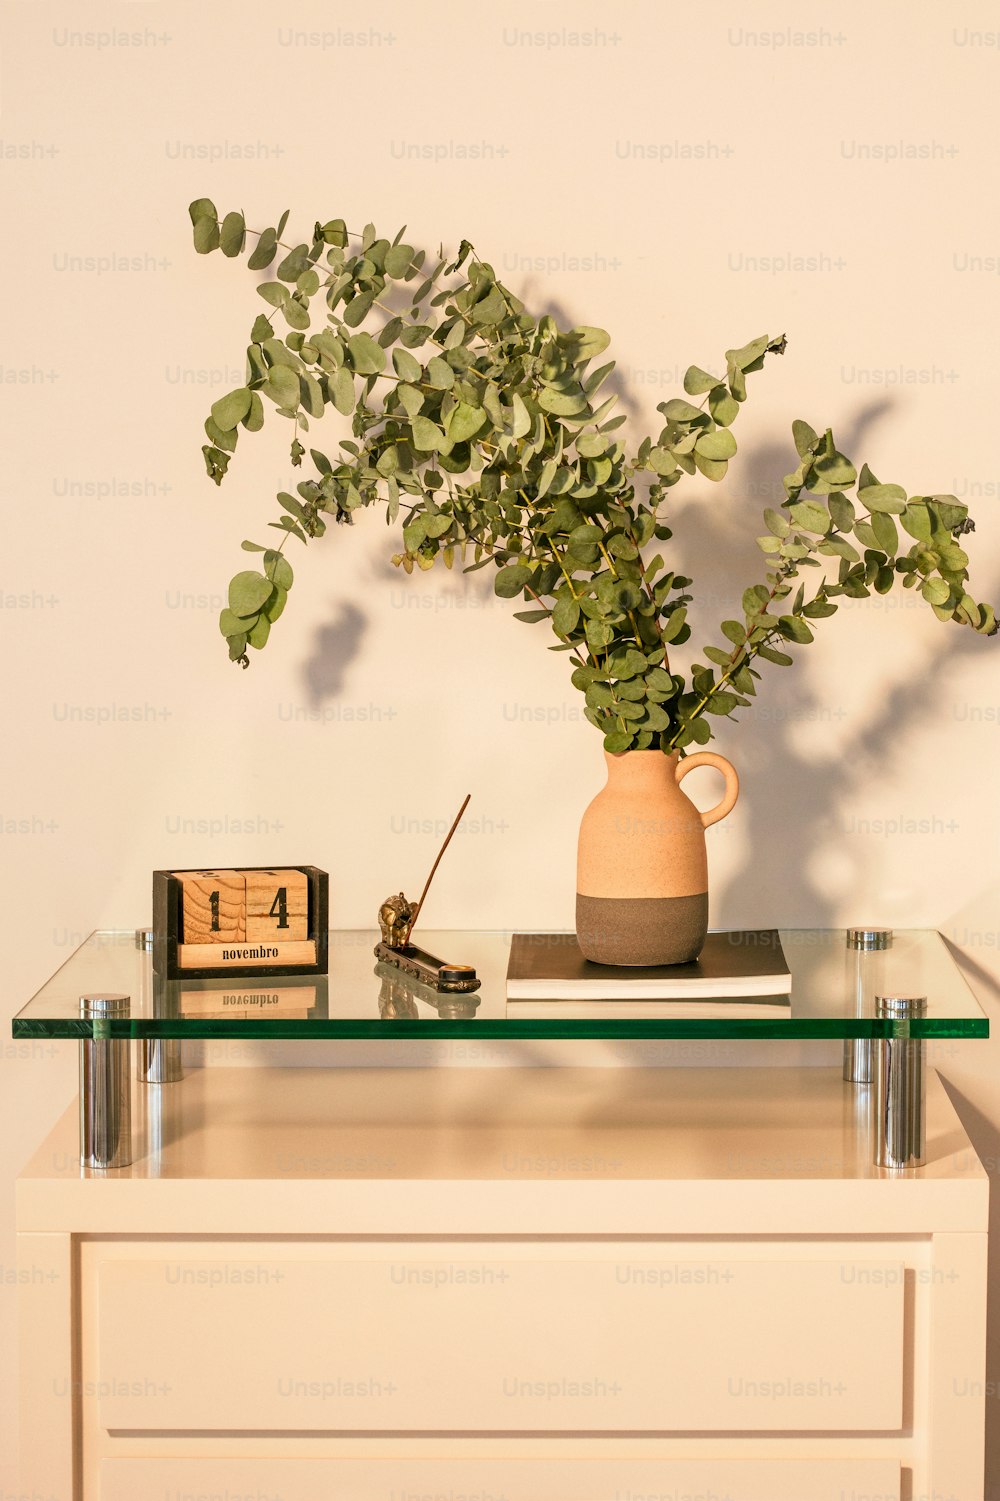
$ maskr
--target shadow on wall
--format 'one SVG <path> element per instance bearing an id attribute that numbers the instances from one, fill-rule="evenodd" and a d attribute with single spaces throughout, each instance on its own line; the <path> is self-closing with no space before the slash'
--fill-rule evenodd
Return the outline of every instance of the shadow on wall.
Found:
<path id="1" fill-rule="evenodd" d="M 843 706 L 832 703 L 806 669 L 810 654 L 797 647 L 790 681 L 783 669 L 763 664 L 759 698 L 739 714 L 745 726 L 757 718 L 766 733 L 740 733 L 737 761 L 747 791 L 743 804 L 746 859 L 713 894 L 712 923 L 761 924 L 830 925 L 851 878 L 850 860 L 857 870 L 866 857 L 859 841 L 845 839 L 842 824 L 857 803 L 873 770 L 889 772 L 909 730 L 935 715 L 939 683 L 968 657 L 992 647 L 971 631 L 943 625 L 939 644 L 904 676 L 899 669 L 892 686 L 843 747 L 823 761 L 800 747 L 800 724 L 844 717 Z M 752 442 L 753 397 L 738 422 L 742 442 L 733 478 L 717 487 L 700 480 L 667 493 L 666 513 L 676 535 L 663 549 L 679 571 L 693 579 L 692 642 L 684 648 L 684 667 L 711 641 L 722 642 L 717 628 L 724 617 L 740 617 L 742 590 L 763 578 L 766 564 L 754 540 L 763 528 L 760 512 L 784 499 L 783 478 L 796 461 L 791 438 Z M 314 707 L 341 696 L 368 622 L 356 603 L 340 603 L 335 619 L 317 631 L 302 672 Z M 399 588 L 462 590 L 481 597 L 492 594 L 492 569 L 469 575 L 437 569 L 409 578 L 391 566 L 389 555 L 399 544 L 391 530 L 385 557 L 371 562 L 371 582 L 395 578 Z M 894 402 L 884 396 L 863 406 L 837 431 L 838 445 L 860 463 L 874 431 L 893 410 Z M 558 299 L 532 297 L 518 291 L 536 315 L 550 314 L 563 327 L 577 320 Z M 645 407 L 619 370 L 606 383 L 633 418 Z M 828 846 L 838 850 L 837 890 L 824 876 L 820 858 Z M 871 610 L 873 638 L 879 631 L 879 599 L 847 604 L 847 609 Z M 735 736 L 717 719 L 715 748 L 726 753 Z M 890 599 L 910 602 L 911 595 L 895 591 Z M 878 914 L 857 914 L 857 921 L 877 921 Z"/>
<path id="2" fill-rule="evenodd" d="M 713 894 L 712 923 L 771 924 L 830 926 L 837 915 L 842 890 L 851 886 L 851 870 L 840 867 L 837 891 L 823 877 L 821 858 L 824 847 L 832 847 L 859 872 L 866 854 L 844 837 L 843 821 L 850 817 L 873 773 L 890 774 L 911 729 L 932 719 L 939 709 L 940 684 L 966 661 L 996 645 L 968 630 L 943 622 L 936 644 L 909 671 L 896 667 L 891 686 L 845 744 L 824 760 L 800 748 L 797 725 L 842 719 L 844 711 L 803 668 L 808 662 L 808 649 L 794 648 L 795 663 L 790 670 L 763 664 L 758 698 L 738 715 L 743 724 L 759 718 L 766 733 L 741 735 L 736 760 L 747 791 L 742 807 L 747 858 Z M 731 508 L 702 496 L 687 500 L 674 512 L 675 547 L 694 583 L 693 645 L 700 647 L 718 637 L 718 620 L 739 615 L 742 589 L 764 578 L 764 560 L 755 543 L 762 507 L 779 504 L 784 495 L 782 479 L 794 459 L 790 436 L 787 443 L 768 443 L 744 449 L 739 483 L 753 503 Z M 837 429 L 838 446 L 861 463 L 874 427 L 891 412 L 893 403 L 885 398 L 861 409 L 848 427 Z M 882 618 L 878 596 L 868 601 L 844 602 L 847 610 L 869 611 L 873 639 L 877 638 Z M 727 751 L 725 727 L 714 721 L 721 751 Z M 993 598 L 997 590 L 978 581 L 979 597 Z M 879 921 L 879 914 L 858 913 L 857 922 Z M 911 601 L 912 595 L 899 589 L 890 598 Z M 708 588 L 699 592 L 699 581 L 709 581 Z"/>
<path id="3" fill-rule="evenodd" d="M 319 628 L 315 633 L 309 654 L 302 667 L 302 675 L 310 705 L 315 708 L 339 698 L 343 692 L 349 668 L 359 652 L 368 623 L 366 615 L 352 602 L 340 602 L 333 620 Z"/>

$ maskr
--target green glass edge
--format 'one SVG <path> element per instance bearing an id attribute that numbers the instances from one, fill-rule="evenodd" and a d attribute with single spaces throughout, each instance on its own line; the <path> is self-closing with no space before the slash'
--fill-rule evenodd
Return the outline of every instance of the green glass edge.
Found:
<path id="1" fill-rule="evenodd" d="M 601 1019 L 380 1020 L 348 1019 L 342 1021 L 295 1019 L 269 1022 L 260 1018 L 233 1018 L 219 1019 L 127 1019 L 99 1022 L 100 1036 L 127 1039 L 151 1038 L 338 1039 L 538 1039 L 645 1039 L 650 1040 L 772 1038 L 776 1039 L 913 1038 L 989 1038 L 989 1022 L 987 1017 L 926 1019 L 905 1023 L 853 1018 L 790 1019 L 779 1022 L 768 1019 Z M 95 1035 L 92 1023 L 81 1019 L 32 1020 L 15 1017 L 12 1022 L 12 1037 L 86 1039 Z"/>

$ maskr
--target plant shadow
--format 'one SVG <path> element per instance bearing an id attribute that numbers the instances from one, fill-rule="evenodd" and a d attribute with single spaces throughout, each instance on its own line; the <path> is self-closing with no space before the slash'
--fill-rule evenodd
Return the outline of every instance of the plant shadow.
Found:
<path id="1" fill-rule="evenodd" d="M 340 601 L 337 606 L 334 619 L 316 629 L 309 653 L 302 666 L 301 673 L 307 697 L 311 707 L 316 708 L 342 696 L 349 669 L 360 651 L 368 625 L 367 617 L 355 603 Z"/>
<path id="2" fill-rule="evenodd" d="M 713 925 L 737 920 L 740 924 L 829 926 L 847 889 L 861 874 L 866 857 L 865 840 L 851 839 L 851 815 L 874 771 L 884 776 L 902 753 L 910 731 L 940 713 L 940 684 L 991 644 L 969 629 L 943 623 L 939 642 L 910 669 L 895 665 L 892 681 L 871 712 L 858 719 L 845 744 L 839 731 L 831 739 L 837 747 L 823 757 L 803 746 L 800 726 L 813 722 L 842 723 L 848 711 L 806 671 L 801 649 L 795 649 L 794 680 L 783 681 L 783 669 L 762 664 L 762 682 L 750 708 L 737 711 L 737 722 L 760 721 L 767 733 L 740 734 L 739 770 L 747 788 L 742 810 L 746 856 L 713 892 Z M 739 486 L 754 502 L 731 510 L 696 495 L 683 501 L 670 519 L 676 534 L 672 543 L 693 581 L 693 647 L 719 638 L 718 620 L 741 615 L 741 592 L 747 584 L 762 579 L 765 565 L 755 542 L 762 506 L 779 504 L 784 495 L 781 476 L 795 461 L 790 443 L 768 442 L 741 450 Z M 875 428 L 892 410 L 893 402 L 883 398 L 862 408 L 838 438 L 838 446 L 860 460 Z M 873 634 L 878 634 L 882 596 L 845 604 L 848 610 L 871 610 Z M 907 591 L 898 590 L 890 597 L 924 611 L 930 608 Z M 822 855 L 827 848 L 836 851 L 836 876 L 823 868 Z M 722 751 L 726 750 L 724 721 L 714 720 Z M 701 574 L 712 579 L 707 593 L 697 589 Z M 857 922 L 878 921 L 878 914 L 858 913 Z"/>

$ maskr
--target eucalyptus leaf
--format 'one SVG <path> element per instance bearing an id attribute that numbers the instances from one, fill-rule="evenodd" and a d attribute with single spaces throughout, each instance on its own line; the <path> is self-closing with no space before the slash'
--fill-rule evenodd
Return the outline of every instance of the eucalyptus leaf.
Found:
<path id="1" fill-rule="evenodd" d="M 393 354 L 393 363 L 395 371 L 401 380 L 412 383 L 419 382 L 423 372 L 420 364 L 415 357 L 406 350 L 398 347 Z"/>
<path id="2" fill-rule="evenodd" d="M 309 268 L 310 263 L 308 249 L 305 244 L 300 244 L 291 251 L 279 264 L 277 268 L 277 275 L 282 281 L 295 282 L 301 273 Z"/>
<path id="3" fill-rule="evenodd" d="M 424 403 L 424 398 L 419 390 L 405 383 L 397 385 L 396 395 L 403 408 L 411 418 L 421 413 Z"/>
<path id="4" fill-rule="evenodd" d="M 812 427 L 805 421 L 798 419 L 793 422 L 792 428 L 794 445 L 800 458 L 807 458 L 818 441 L 818 435 Z"/>
<path id="5" fill-rule="evenodd" d="M 603 352 L 610 345 L 610 335 L 603 329 L 591 326 L 582 326 L 571 331 L 573 362 L 579 364 L 590 360 Z"/>
<path id="6" fill-rule="evenodd" d="M 220 612 L 219 623 L 220 632 L 223 636 L 228 637 L 245 633 L 246 629 L 246 619 L 237 615 L 231 608 L 225 608 Z"/>
<path id="7" fill-rule="evenodd" d="M 841 454 L 835 453 L 831 458 L 821 457 L 815 459 L 814 470 L 827 484 L 834 485 L 850 486 L 855 482 L 857 475 L 853 464 Z"/>
<path id="8" fill-rule="evenodd" d="M 364 322 L 375 300 L 374 290 L 369 290 L 357 294 L 346 304 L 343 315 L 345 324 L 352 328 L 357 328 Z"/>
<path id="9" fill-rule="evenodd" d="M 265 301 L 276 308 L 282 307 L 289 299 L 291 295 L 288 288 L 282 282 L 268 282 L 258 285 L 257 292 Z"/>
<path id="10" fill-rule="evenodd" d="M 684 423 L 699 419 L 702 415 L 700 409 L 676 397 L 661 405 L 660 409 L 668 421 Z"/>
<path id="11" fill-rule="evenodd" d="M 537 398 L 539 407 L 546 412 L 561 416 L 571 416 L 586 410 L 587 400 L 582 390 L 570 391 L 561 391 L 551 387 L 543 387 Z"/>
<path id="12" fill-rule="evenodd" d="M 678 466 L 677 458 L 666 448 L 658 446 L 650 449 L 648 461 L 650 468 L 659 475 L 666 476 L 677 470 Z"/>
<path id="13" fill-rule="evenodd" d="M 580 608 L 578 602 L 569 596 L 556 601 L 552 616 L 552 625 L 558 634 L 565 637 L 575 630 L 580 618 Z"/>
<path id="14" fill-rule="evenodd" d="M 347 342 L 347 356 L 353 370 L 359 375 L 368 375 L 381 373 L 385 369 L 386 361 L 385 351 L 369 334 L 363 332 L 351 335 Z"/>
<path id="15" fill-rule="evenodd" d="M 299 399 L 299 381 L 296 372 L 286 366 L 276 365 L 269 370 L 267 381 L 262 389 L 265 394 L 280 407 L 289 408 L 297 406 Z"/>
<path id="16" fill-rule="evenodd" d="M 728 428 L 739 414 L 740 404 L 730 393 L 727 387 L 723 384 L 719 384 L 713 387 L 709 395 L 708 407 L 711 417 L 721 426 Z"/>
<path id="17" fill-rule="evenodd" d="M 695 447 L 695 453 L 709 460 L 726 460 L 732 457 L 737 451 L 737 446 L 735 440 L 730 432 L 724 428 L 713 432 L 709 432 L 698 438 Z"/>
<path id="18" fill-rule="evenodd" d="M 831 528 L 831 516 L 826 507 L 815 501 L 801 501 L 788 506 L 789 513 L 795 525 L 803 530 L 823 535 Z"/>
<path id="19" fill-rule="evenodd" d="M 453 410 L 447 422 L 447 437 L 454 443 L 463 442 L 479 431 L 487 420 L 487 415 L 483 409 L 460 401 Z"/>
<path id="20" fill-rule="evenodd" d="M 921 592 L 925 600 L 934 605 L 942 606 L 948 599 L 951 591 L 950 586 L 943 578 L 929 578 L 924 581 L 921 587 Z"/>
<path id="21" fill-rule="evenodd" d="M 797 616 L 787 615 L 778 618 L 777 627 L 782 636 L 789 640 L 801 644 L 811 643 L 814 638 L 808 626 Z"/>
<path id="22" fill-rule="evenodd" d="M 855 512 L 853 504 L 847 497 L 840 493 L 831 493 L 827 503 L 830 514 L 837 529 L 843 531 L 850 531 L 854 525 Z"/>
<path id="23" fill-rule="evenodd" d="M 229 212 L 221 223 L 220 238 L 221 249 L 224 255 L 231 258 L 239 256 L 244 248 L 246 236 L 245 222 L 242 213 L 236 212 Z"/>
<path id="24" fill-rule="evenodd" d="M 726 351 L 727 364 L 731 364 L 737 369 L 744 372 L 757 362 L 766 351 L 770 342 L 767 335 L 759 337 L 748 344 L 738 349 Z"/>
<path id="25" fill-rule="evenodd" d="M 859 488 L 858 493 L 858 500 L 872 512 L 894 513 L 899 514 L 905 510 L 907 497 L 904 489 L 897 485 L 883 485 L 875 484 Z"/>
<path id="26" fill-rule="evenodd" d="M 384 268 L 387 275 L 395 279 L 402 278 L 409 268 L 414 256 L 414 247 L 404 244 L 399 244 L 390 248 L 386 254 L 384 264 Z"/>
<path id="27" fill-rule="evenodd" d="M 324 397 L 318 381 L 309 372 L 303 372 L 299 377 L 300 395 L 299 399 L 304 409 L 311 415 L 315 417 L 321 417 L 324 412 Z"/>
<path id="28" fill-rule="evenodd" d="M 445 446 L 445 435 L 442 429 L 428 418 L 421 416 L 417 416 L 411 420 L 411 429 L 414 446 L 420 450 L 430 452 L 438 451 Z"/>
<path id="29" fill-rule="evenodd" d="M 262 613 L 269 623 L 273 625 L 283 612 L 287 601 L 287 589 L 276 583 L 272 594 L 264 606 Z"/>
<path id="30" fill-rule="evenodd" d="M 266 643 L 270 632 L 270 621 L 267 615 L 262 612 L 257 618 L 247 635 L 247 639 L 250 645 L 257 649 L 262 649 Z"/>
<path id="31" fill-rule="evenodd" d="M 248 570 L 237 574 L 229 584 L 229 608 L 235 616 L 242 617 L 249 616 L 257 613 L 268 599 L 274 586 L 271 580 L 256 571 Z"/>
<path id="32" fill-rule="evenodd" d="M 345 366 L 341 366 L 327 381 L 333 403 L 338 411 L 345 415 L 349 415 L 353 412 L 355 404 L 355 389 L 354 378 L 350 370 Z"/>
<path id="33" fill-rule="evenodd" d="M 683 384 L 685 392 L 689 395 L 695 395 L 702 394 L 711 390 L 717 386 L 717 378 L 709 374 L 697 366 L 691 365 L 685 373 Z"/>
<path id="34" fill-rule="evenodd" d="M 213 404 L 211 409 L 212 419 L 220 430 L 225 433 L 235 428 L 248 413 L 251 406 L 251 393 L 245 386 L 228 393 Z"/>
<path id="35" fill-rule="evenodd" d="M 277 236 L 274 229 L 265 229 L 258 238 L 257 244 L 248 259 L 248 268 L 252 270 L 264 269 L 272 263 L 275 257 L 277 248 Z"/>
<path id="36" fill-rule="evenodd" d="M 303 331 L 308 329 L 310 321 L 308 313 L 296 296 L 287 300 L 282 307 L 281 311 L 287 322 L 292 329 Z"/>
<path id="37" fill-rule="evenodd" d="M 203 254 L 211 252 L 220 245 L 220 227 L 217 220 L 209 215 L 200 218 L 194 223 L 193 234 L 194 245 L 197 252 Z"/>
<path id="38" fill-rule="evenodd" d="M 289 562 L 280 553 L 275 553 L 265 565 L 265 573 L 272 582 L 286 592 L 291 588 L 293 581 L 293 571 Z"/>
<path id="39" fill-rule="evenodd" d="M 871 515 L 871 526 L 879 545 L 887 555 L 893 556 L 897 550 L 899 541 L 896 527 L 891 515 L 874 510 Z"/>
<path id="40" fill-rule="evenodd" d="M 494 583 L 495 594 L 503 598 L 512 598 L 522 593 L 525 587 L 531 581 L 531 570 L 522 564 L 512 564 L 503 568 L 497 573 Z"/>
<path id="41" fill-rule="evenodd" d="M 926 505 L 916 501 L 910 501 L 900 515 L 900 524 L 911 536 L 922 542 L 930 542 L 932 534 L 932 526 L 930 514 Z"/>
<path id="42" fill-rule="evenodd" d="M 727 461 L 708 458 L 702 453 L 696 449 L 693 455 L 695 465 L 699 472 L 712 481 L 717 482 L 725 477 L 728 466 Z"/>
<path id="43" fill-rule="evenodd" d="M 264 421 L 263 405 L 260 396 L 256 390 L 250 393 L 250 405 L 247 412 L 241 420 L 245 429 L 250 432 L 258 431 L 263 427 Z"/>

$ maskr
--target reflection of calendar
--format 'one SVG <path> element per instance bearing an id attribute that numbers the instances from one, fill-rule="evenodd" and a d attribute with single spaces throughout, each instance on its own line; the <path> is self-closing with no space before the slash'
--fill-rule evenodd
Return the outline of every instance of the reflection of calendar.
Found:
<path id="1" fill-rule="evenodd" d="M 221 973 L 258 976 L 327 973 L 328 876 L 312 866 L 263 868 L 227 868 L 153 872 L 154 970 L 165 977 L 207 977 Z"/>
<path id="2" fill-rule="evenodd" d="M 222 986 L 217 984 L 211 988 L 198 989 L 181 983 L 177 989 L 181 1016 L 211 1018 L 234 1017 L 269 1017 L 282 1020 L 307 1018 L 321 1014 L 317 985 L 326 985 L 325 979 L 310 985 L 286 985 Z"/>

